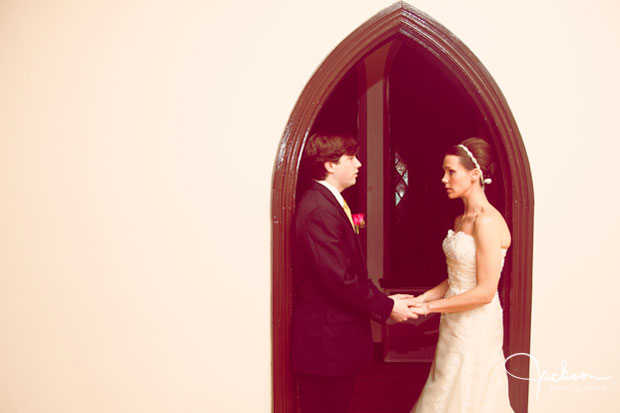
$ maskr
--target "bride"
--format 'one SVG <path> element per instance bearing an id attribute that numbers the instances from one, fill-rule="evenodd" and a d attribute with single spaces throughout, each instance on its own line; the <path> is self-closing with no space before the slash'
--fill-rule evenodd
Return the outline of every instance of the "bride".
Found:
<path id="1" fill-rule="evenodd" d="M 462 199 L 465 212 L 454 220 L 454 230 L 449 230 L 442 246 L 447 260 L 448 278 L 433 288 L 416 297 L 418 304 L 413 309 L 417 314 L 441 313 L 438 343 L 428 379 L 412 412 L 512 412 L 509 401 L 507 375 L 504 368 L 502 311 L 497 293 L 497 289 L 506 253 L 511 243 L 510 231 L 500 212 L 488 202 L 484 191 L 485 185 L 490 184 L 492 171 L 491 152 L 489 144 L 480 138 L 470 138 L 448 150 L 444 158 L 442 182 L 450 199 Z"/>

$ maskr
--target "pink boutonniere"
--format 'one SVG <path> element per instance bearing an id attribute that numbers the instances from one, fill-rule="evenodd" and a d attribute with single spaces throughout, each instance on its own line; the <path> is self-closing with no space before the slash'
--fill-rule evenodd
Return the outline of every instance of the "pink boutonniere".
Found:
<path id="1" fill-rule="evenodd" d="M 352 218 L 356 233 L 359 234 L 359 230 L 360 228 L 364 228 L 366 227 L 365 216 L 362 212 L 357 214 L 352 214 Z"/>

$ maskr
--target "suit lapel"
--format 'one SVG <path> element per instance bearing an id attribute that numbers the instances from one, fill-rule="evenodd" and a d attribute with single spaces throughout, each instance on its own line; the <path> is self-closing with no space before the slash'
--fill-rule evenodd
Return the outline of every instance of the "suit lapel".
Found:
<path id="1" fill-rule="evenodd" d="M 343 208 L 338 201 L 331 192 L 331 191 L 321 184 L 314 182 L 315 189 L 319 190 L 324 196 L 333 206 L 339 210 L 342 218 L 345 219 L 352 231 L 355 232 L 347 215 Z"/>
<path id="2" fill-rule="evenodd" d="M 318 190 L 333 206 L 339 210 L 342 217 L 347 223 L 355 240 L 357 246 L 357 250 L 365 269 L 366 267 L 366 262 L 361 243 L 360 238 L 353 228 L 349 219 L 346 213 L 343 208 L 338 201 L 330 191 L 330 190 L 321 184 L 314 182 L 314 189 Z"/>
<path id="3" fill-rule="evenodd" d="M 357 243 L 358 254 L 359 254 L 361 258 L 363 263 L 363 267 L 366 269 L 367 267 L 366 262 L 361 243 L 360 238 L 358 234 L 355 234 L 356 243 Z"/>

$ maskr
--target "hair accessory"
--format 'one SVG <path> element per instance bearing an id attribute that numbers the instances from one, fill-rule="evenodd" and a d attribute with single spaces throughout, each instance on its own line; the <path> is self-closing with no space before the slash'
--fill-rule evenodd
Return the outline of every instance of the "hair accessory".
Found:
<path id="1" fill-rule="evenodd" d="M 471 151 L 464 145 L 462 144 L 457 145 L 457 146 L 463 149 L 467 154 L 476 167 L 479 171 L 481 175 L 481 179 L 482 185 L 488 184 L 492 183 L 492 182 L 491 178 L 485 178 L 484 179 L 482 170 L 478 162 Z"/>

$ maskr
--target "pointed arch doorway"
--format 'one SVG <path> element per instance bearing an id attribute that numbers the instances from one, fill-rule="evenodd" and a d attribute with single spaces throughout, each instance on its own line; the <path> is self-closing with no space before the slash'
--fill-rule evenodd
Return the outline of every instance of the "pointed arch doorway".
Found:
<path id="1" fill-rule="evenodd" d="M 292 112 L 279 148 L 274 171 L 272 198 L 272 269 L 273 404 L 275 412 L 291 412 L 296 410 L 295 383 L 289 360 L 290 320 L 293 306 L 292 277 L 289 237 L 299 180 L 298 167 L 305 139 L 319 125 L 350 129 L 359 137 L 367 171 L 348 196 L 362 210 L 368 209 L 369 218 L 380 217 L 381 227 L 365 240 L 367 252 L 380 251 L 369 263 L 377 268 L 385 283 L 400 286 L 421 280 L 419 276 L 437 268 L 433 250 L 444 234 L 436 230 L 449 225 L 440 220 L 456 216 L 460 205 L 446 205 L 439 183 L 442 150 L 467 136 L 482 135 L 495 147 L 499 170 L 489 197 L 503 214 L 511 227 L 513 243 L 505 265 L 500 288 L 500 297 L 504 310 L 505 337 L 504 350 L 506 355 L 529 351 L 531 318 L 531 293 L 533 214 L 533 191 L 528 159 L 516 124 L 508 106 L 495 82 L 473 53 L 445 28 L 425 14 L 401 1 L 382 11 L 349 35 L 324 61 L 307 84 Z M 512 405 L 516 412 L 527 412 L 528 385 L 526 381 L 510 380 L 510 396 Z M 529 377 L 529 366 L 524 358 L 513 358 L 508 365 L 510 372 L 520 377 Z M 420 214 L 433 218 L 422 222 L 406 218 Z"/>

